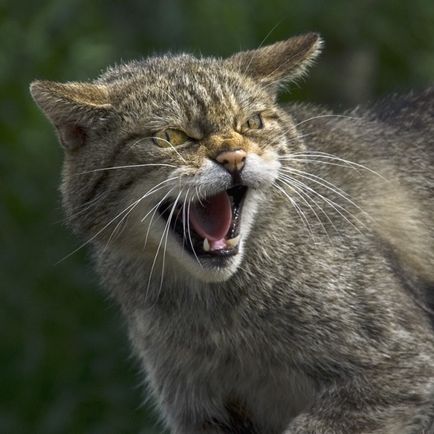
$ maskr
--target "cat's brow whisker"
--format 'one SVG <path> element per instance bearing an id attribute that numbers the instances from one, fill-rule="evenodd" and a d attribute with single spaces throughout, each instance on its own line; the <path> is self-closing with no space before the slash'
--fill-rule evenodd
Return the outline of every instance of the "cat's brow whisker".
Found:
<path id="1" fill-rule="evenodd" d="M 170 229 L 171 221 L 172 221 L 174 212 L 176 209 L 177 204 L 183 192 L 183 190 L 181 190 L 178 195 L 172 207 L 168 220 L 166 227 L 166 232 L 164 246 L 162 263 L 162 267 L 160 283 L 158 294 L 159 295 L 161 291 L 163 284 L 165 267 L 165 263 L 167 248 L 168 237 Z M 164 237 L 164 233 L 163 231 L 163 235 Z"/>
<path id="2" fill-rule="evenodd" d="M 167 140 L 160 137 L 158 137 L 152 136 L 151 139 L 155 139 L 167 143 L 180 158 L 185 164 L 187 164 L 186 160 L 184 158 L 170 141 Z"/>

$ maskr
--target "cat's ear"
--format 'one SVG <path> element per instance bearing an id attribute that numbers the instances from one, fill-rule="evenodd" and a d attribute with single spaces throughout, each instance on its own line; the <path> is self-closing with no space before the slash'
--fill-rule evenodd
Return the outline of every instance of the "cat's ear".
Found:
<path id="1" fill-rule="evenodd" d="M 68 82 L 70 83 L 60 83 L 48 81 L 34 81 L 30 87 L 30 91 L 34 100 L 40 108 L 45 114 L 57 130 L 60 142 L 66 150 L 71 151 L 85 145 L 91 131 L 100 129 L 115 116 L 115 112 L 110 102 L 107 86 L 88 83 Z"/>
<path id="2" fill-rule="evenodd" d="M 320 53 L 323 42 L 319 35 L 315 33 L 310 33 L 293 37 L 287 40 L 275 43 L 271 45 L 256 49 L 238 53 L 225 60 L 237 68 L 236 69 L 260 82 L 273 92 L 278 90 L 279 85 L 289 81 L 295 80 L 305 74 L 307 69 Z"/>

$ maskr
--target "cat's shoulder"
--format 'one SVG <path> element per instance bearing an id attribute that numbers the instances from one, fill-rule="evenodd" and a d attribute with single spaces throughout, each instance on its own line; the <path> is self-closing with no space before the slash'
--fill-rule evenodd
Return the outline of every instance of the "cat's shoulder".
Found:
<path id="1" fill-rule="evenodd" d="M 434 86 L 421 91 L 414 91 L 404 94 L 394 94 L 381 99 L 372 106 L 369 112 L 372 117 L 381 121 L 398 125 L 403 125 L 407 126 L 433 128 L 432 121 L 434 117 Z"/>

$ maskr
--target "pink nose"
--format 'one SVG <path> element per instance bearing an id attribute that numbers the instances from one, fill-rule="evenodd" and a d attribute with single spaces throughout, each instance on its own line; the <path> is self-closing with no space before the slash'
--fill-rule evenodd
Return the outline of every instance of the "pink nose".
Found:
<path id="1" fill-rule="evenodd" d="M 241 149 L 236 149 L 238 150 L 224 151 L 217 155 L 216 160 L 219 163 L 229 172 L 232 174 L 241 172 L 245 164 L 247 152 Z"/>

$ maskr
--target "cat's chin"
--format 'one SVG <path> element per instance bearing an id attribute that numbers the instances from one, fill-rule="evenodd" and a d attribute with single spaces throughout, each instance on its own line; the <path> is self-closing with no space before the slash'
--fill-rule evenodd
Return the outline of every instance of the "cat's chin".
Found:
<path id="1" fill-rule="evenodd" d="M 182 268 L 186 270 L 189 274 L 191 276 L 203 282 L 212 283 L 222 282 L 231 278 L 237 271 L 242 261 L 242 248 L 236 255 L 221 258 L 217 257 L 213 257 L 199 258 L 200 262 L 200 266 L 196 259 L 192 260 L 185 257 L 186 261 L 181 260 Z"/>

